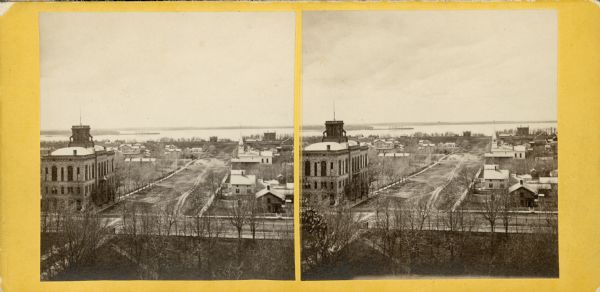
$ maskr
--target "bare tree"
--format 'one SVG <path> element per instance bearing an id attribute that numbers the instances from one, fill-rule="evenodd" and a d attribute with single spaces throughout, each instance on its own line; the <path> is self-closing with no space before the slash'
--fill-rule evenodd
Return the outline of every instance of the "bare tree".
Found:
<path id="1" fill-rule="evenodd" d="M 512 209 L 513 211 L 514 201 L 509 193 L 505 191 L 503 191 L 498 193 L 499 198 L 500 202 L 499 201 L 500 209 L 500 217 L 502 220 L 505 231 L 505 235 L 508 236 L 509 232 L 509 230 L 510 222 L 513 216 Z"/>
<path id="2" fill-rule="evenodd" d="M 76 270 L 80 267 L 91 264 L 95 259 L 97 248 L 106 242 L 108 233 L 108 228 L 100 216 L 89 211 L 83 212 L 76 211 L 74 208 L 68 208 L 62 214 L 63 219 L 61 229 L 64 247 L 59 255 L 63 258 L 68 268 Z"/>
<path id="3" fill-rule="evenodd" d="M 165 207 L 162 211 L 162 212 L 161 216 L 164 222 L 163 221 L 164 235 L 170 236 L 173 228 L 177 236 L 177 222 L 178 220 L 175 208 L 173 205 Z"/>
<path id="4" fill-rule="evenodd" d="M 499 219 L 502 205 L 501 194 L 493 192 L 484 199 L 483 206 L 484 207 L 483 212 L 483 216 L 485 220 L 487 220 L 490 225 L 492 236 L 495 231 L 496 222 Z"/>
<path id="5" fill-rule="evenodd" d="M 246 222 L 247 222 L 250 228 L 252 234 L 252 238 L 254 242 L 255 240 L 256 231 L 259 221 L 258 215 L 260 214 L 260 204 L 258 204 L 257 200 L 253 198 L 252 198 L 248 200 L 248 214 Z"/>
<path id="6" fill-rule="evenodd" d="M 484 205 L 483 216 L 485 220 L 489 223 L 490 227 L 490 234 L 489 261 L 488 265 L 490 274 L 493 269 L 496 259 L 496 249 L 497 247 L 495 241 L 495 226 L 501 215 L 502 205 L 501 193 L 492 192 L 491 194 L 484 199 Z"/>
<path id="7" fill-rule="evenodd" d="M 204 228 L 207 241 L 205 249 L 207 254 L 212 255 L 217 246 L 222 230 L 221 223 L 217 220 L 212 220 L 212 214 L 209 210 L 206 215 L 202 217 L 203 221 Z M 207 259 L 207 270 L 211 271 L 213 266 L 212 263 L 212 257 L 208 256 Z"/>
<path id="8" fill-rule="evenodd" d="M 425 200 L 421 200 L 417 203 L 416 208 L 416 213 L 418 221 L 418 228 L 421 232 L 423 230 L 425 225 L 424 225 L 426 220 L 430 218 L 431 212 L 431 208 L 427 201 Z"/>
<path id="9" fill-rule="evenodd" d="M 391 205 L 389 200 L 378 200 L 375 213 L 375 234 L 379 237 L 380 241 L 380 246 L 384 254 L 393 258 L 394 257 L 393 253 L 395 249 L 395 241 L 394 222 L 394 212 Z"/>
<path id="10" fill-rule="evenodd" d="M 228 218 L 231 225 L 236 229 L 238 236 L 238 243 L 241 244 L 242 233 L 243 227 L 246 223 L 247 219 L 247 204 L 243 199 L 238 199 L 229 209 L 229 216 Z"/>

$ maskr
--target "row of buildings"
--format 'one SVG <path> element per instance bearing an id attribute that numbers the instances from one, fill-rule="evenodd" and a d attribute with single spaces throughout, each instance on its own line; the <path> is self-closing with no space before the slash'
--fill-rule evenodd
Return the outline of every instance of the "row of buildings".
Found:
<path id="1" fill-rule="evenodd" d="M 225 197 L 236 198 L 250 198 L 256 200 L 261 211 L 268 213 L 288 213 L 293 211 L 294 191 L 293 183 L 287 183 L 283 178 L 283 176 L 279 176 L 277 180 L 269 180 L 257 179 L 257 175 L 246 174 L 244 170 L 234 170 L 232 169 L 225 182 L 226 186 L 224 193 Z"/>
<path id="2" fill-rule="evenodd" d="M 517 204 L 522 207 L 532 208 L 538 205 L 539 200 L 544 199 L 551 199 L 555 200 L 558 192 L 558 172 L 554 171 L 550 172 L 549 176 L 541 176 L 537 175 L 535 170 L 532 170 L 532 174 L 518 174 L 512 173 L 507 169 L 502 169 L 497 165 L 488 165 L 486 164 L 477 180 L 476 188 L 478 192 L 482 193 L 495 192 L 500 192 L 509 194 Z"/>
<path id="3" fill-rule="evenodd" d="M 478 179 L 477 189 L 481 192 L 500 191 L 508 193 L 521 207 L 535 207 L 543 199 L 556 201 L 558 190 L 558 173 L 555 167 L 550 170 L 536 170 L 535 165 L 551 166 L 556 164 L 557 146 L 557 137 L 556 132 L 531 134 L 528 127 L 518 127 L 513 133 L 498 133 L 492 139 L 490 151 L 484 154 L 485 165 Z M 540 148 L 537 144 L 545 145 Z M 554 163 L 547 164 L 548 160 Z"/>
<path id="4" fill-rule="evenodd" d="M 276 132 L 266 132 L 262 140 L 250 138 L 246 139 L 241 138 L 231 160 L 230 172 L 225 182 L 224 196 L 235 199 L 244 198 L 252 198 L 262 212 L 279 214 L 284 213 L 293 213 L 294 187 L 287 173 L 288 168 L 291 175 L 293 170 L 292 155 L 293 146 L 287 147 L 286 139 L 276 139 Z M 273 179 L 275 172 L 281 172 Z M 289 151 L 291 153 L 283 153 Z"/>

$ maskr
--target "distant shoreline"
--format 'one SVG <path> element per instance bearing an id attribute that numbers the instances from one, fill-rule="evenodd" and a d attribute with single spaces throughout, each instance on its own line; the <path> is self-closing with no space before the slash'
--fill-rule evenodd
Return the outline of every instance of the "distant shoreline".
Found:
<path id="1" fill-rule="evenodd" d="M 558 122 L 555 120 L 548 120 L 546 121 L 470 121 L 448 122 L 404 122 L 382 123 L 349 124 L 345 125 L 345 129 L 350 131 L 355 130 L 384 130 L 387 128 L 380 128 L 383 127 L 387 127 L 389 129 L 403 129 L 412 128 L 415 126 L 428 126 L 451 125 L 485 125 L 496 124 L 500 125 L 507 124 L 531 124 L 554 123 Z M 302 127 L 303 130 L 310 130 L 323 129 L 323 125 L 307 125 Z M 375 128 L 376 125 L 379 128 Z"/>
<path id="2" fill-rule="evenodd" d="M 134 132 L 133 134 L 145 134 L 149 133 L 156 134 L 156 131 L 169 131 L 192 130 L 225 130 L 248 129 L 262 129 L 266 130 L 287 129 L 293 129 L 293 126 L 274 126 L 270 127 L 262 126 L 225 126 L 221 127 L 162 127 L 134 128 L 102 129 L 92 130 L 93 134 L 98 135 L 130 135 Z M 449 125 L 472 125 L 501 124 L 529 124 L 552 123 L 557 123 L 557 120 L 548 120 L 544 121 L 470 121 L 448 122 L 403 122 L 347 124 L 344 126 L 348 130 L 367 130 L 376 127 L 387 126 L 391 128 L 405 128 L 413 126 Z M 41 130 L 40 135 L 61 135 L 70 134 L 70 130 Z M 323 125 L 305 125 L 301 127 L 306 130 L 317 129 L 323 129 Z"/>

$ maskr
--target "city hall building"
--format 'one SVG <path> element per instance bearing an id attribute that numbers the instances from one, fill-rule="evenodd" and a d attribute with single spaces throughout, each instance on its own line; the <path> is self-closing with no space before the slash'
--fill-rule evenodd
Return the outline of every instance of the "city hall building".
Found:
<path id="1" fill-rule="evenodd" d="M 303 197 L 314 203 L 326 203 L 330 205 L 336 205 L 345 200 L 353 201 L 367 196 L 369 187 L 367 170 L 368 160 L 367 152 L 368 146 L 348 139 L 346 132 L 343 127 L 343 121 L 326 121 L 325 125 L 326 129 L 323 133 L 322 142 L 311 144 L 302 149 L 302 175 Z"/>
<path id="2" fill-rule="evenodd" d="M 41 156 L 41 182 L 42 210 L 53 210 L 71 208 L 78 210 L 84 210 L 94 205 L 99 206 L 114 201 L 115 187 L 114 175 L 115 167 L 114 159 L 115 155 L 113 151 L 107 151 L 105 147 L 94 144 L 93 138 L 90 134 L 90 126 L 84 125 L 72 126 L 72 135 L 69 142 L 68 147 L 58 149 Z"/>

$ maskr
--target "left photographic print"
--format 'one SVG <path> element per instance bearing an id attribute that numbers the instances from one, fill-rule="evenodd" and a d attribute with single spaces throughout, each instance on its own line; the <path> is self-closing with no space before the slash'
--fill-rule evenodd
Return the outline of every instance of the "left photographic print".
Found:
<path id="1" fill-rule="evenodd" d="M 293 130 L 295 15 L 291 12 L 199 12 L 195 13 L 41 13 L 39 17 L 41 121 L 40 142 L 40 233 L 40 277 L 42 281 L 114 280 L 179 280 L 294 279 L 294 243 Z"/>

